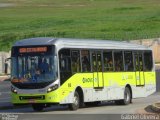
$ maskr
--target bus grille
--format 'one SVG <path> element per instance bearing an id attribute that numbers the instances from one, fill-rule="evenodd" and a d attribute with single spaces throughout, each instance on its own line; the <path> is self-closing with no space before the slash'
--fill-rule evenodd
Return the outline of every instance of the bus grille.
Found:
<path id="1" fill-rule="evenodd" d="M 39 96 L 19 96 L 19 99 L 22 100 L 30 100 L 32 99 L 37 100 L 44 100 L 45 98 L 45 96 L 43 95 Z"/>

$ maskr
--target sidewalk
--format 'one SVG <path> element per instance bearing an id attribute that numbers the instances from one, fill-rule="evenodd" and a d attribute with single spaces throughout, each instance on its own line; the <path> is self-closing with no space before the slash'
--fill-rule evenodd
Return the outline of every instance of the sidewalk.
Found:
<path id="1" fill-rule="evenodd" d="M 158 102 L 153 104 L 151 109 L 157 113 L 160 113 L 160 101 Z"/>
<path id="2" fill-rule="evenodd" d="M 5 81 L 3 80 L 7 80 L 11 77 L 8 75 L 4 75 L 0 76 L 0 82 Z"/>
<path id="3" fill-rule="evenodd" d="M 153 109 L 153 105 L 149 105 L 143 109 L 139 109 L 134 113 L 137 114 L 158 114 L 160 113 L 154 110 Z"/>

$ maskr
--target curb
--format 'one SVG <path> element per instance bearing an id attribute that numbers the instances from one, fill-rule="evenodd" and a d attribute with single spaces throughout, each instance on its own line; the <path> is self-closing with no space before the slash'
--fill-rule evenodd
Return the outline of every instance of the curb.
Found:
<path id="1" fill-rule="evenodd" d="M 10 81 L 10 78 L 3 78 L 5 79 L 0 79 L 0 82 L 6 81 Z"/>
<path id="2" fill-rule="evenodd" d="M 151 107 L 152 110 L 158 113 L 160 113 L 160 102 L 156 102 L 158 103 L 154 103 Z"/>
<path id="3" fill-rule="evenodd" d="M 0 76 L 0 82 L 2 82 L 6 80 L 10 80 L 10 77 L 6 76 Z"/>

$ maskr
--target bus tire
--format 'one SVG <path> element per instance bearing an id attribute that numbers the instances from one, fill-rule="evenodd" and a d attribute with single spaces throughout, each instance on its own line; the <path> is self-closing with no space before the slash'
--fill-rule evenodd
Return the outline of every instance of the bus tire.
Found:
<path id="1" fill-rule="evenodd" d="M 74 96 L 74 98 L 73 103 L 69 104 L 69 109 L 72 110 L 77 110 L 80 106 L 80 100 L 79 95 L 77 91 L 75 91 Z"/>
<path id="2" fill-rule="evenodd" d="M 127 87 L 126 86 L 124 93 L 124 98 L 125 99 L 121 100 L 121 102 L 123 105 L 127 105 L 132 101 L 131 98 L 132 100 L 131 96 L 131 92 L 129 88 Z"/>
<path id="3" fill-rule="evenodd" d="M 42 104 L 32 104 L 32 107 L 34 111 L 42 111 L 44 109 L 44 105 Z"/>

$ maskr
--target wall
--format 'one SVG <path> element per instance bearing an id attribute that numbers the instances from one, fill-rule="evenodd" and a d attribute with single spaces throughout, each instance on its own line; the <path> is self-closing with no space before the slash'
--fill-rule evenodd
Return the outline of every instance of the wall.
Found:
<path id="1" fill-rule="evenodd" d="M 152 48 L 155 61 L 155 63 L 160 63 L 160 38 L 156 38 L 154 39 L 149 39 L 135 40 L 129 41 L 129 42 L 143 45 L 149 47 L 151 47 Z"/>
<path id="2" fill-rule="evenodd" d="M 6 59 L 10 57 L 10 51 L 9 53 L 7 52 L 0 52 L 0 75 L 3 75 L 5 72 L 5 63 L 7 63 L 8 67 L 7 72 L 9 75 L 10 71 L 10 62 L 9 61 L 5 61 Z"/>

